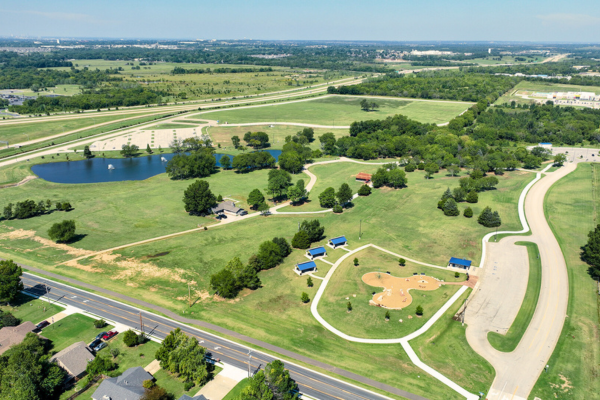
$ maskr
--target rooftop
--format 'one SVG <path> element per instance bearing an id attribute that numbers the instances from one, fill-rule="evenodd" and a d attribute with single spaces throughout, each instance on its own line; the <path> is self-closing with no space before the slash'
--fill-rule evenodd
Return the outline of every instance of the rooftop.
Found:
<path id="1" fill-rule="evenodd" d="M 449 263 L 454 264 L 470 267 L 472 262 L 471 260 L 462 259 L 453 257 L 452 256 L 449 262 Z"/>
<path id="2" fill-rule="evenodd" d="M 324 247 L 322 246 L 320 247 L 319 247 L 307 250 L 310 255 L 314 255 L 313 256 L 318 254 L 322 254 L 326 253 L 326 251 Z"/>
<path id="3" fill-rule="evenodd" d="M 237 207 L 233 201 L 224 201 L 220 203 L 217 206 L 212 209 L 213 213 L 218 213 L 226 211 L 228 212 L 237 213 L 241 211 L 243 211 L 243 209 L 239 207 Z"/>
<path id="4" fill-rule="evenodd" d="M 72 376 L 79 376 L 86 370 L 87 364 L 93 360 L 94 356 L 84 342 L 82 341 L 74 343 L 56 354 L 50 358 L 50 362 L 57 362 L 58 365 L 64 369 Z"/>
<path id="5" fill-rule="evenodd" d="M 308 261 L 310 262 L 306 262 L 297 264 L 297 268 L 301 271 L 303 271 L 316 268 L 317 267 L 315 262 L 313 261 Z"/>
<path id="6" fill-rule="evenodd" d="M 369 174 L 366 173 L 361 172 L 357 174 L 356 179 L 361 180 L 367 180 L 367 181 L 371 180 L 372 176 L 373 175 Z"/>
<path id="7" fill-rule="evenodd" d="M 7 351 L 11 346 L 16 345 L 21 343 L 25 337 L 27 333 L 31 332 L 37 328 L 31 321 L 27 321 L 17 326 L 11 327 L 5 327 L 0 330 L 0 355 Z"/>
<path id="8" fill-rule="evenodd" d="M 335 237 L 337 238 L 330 239 L 330 242 L 335 245 L 342 244 L 347 242 L 347 240 L 344 235 L 339 237 Z"/>
<path id="9" fill-rule="evenodd" d="M 153 379 L 153 376 L 147 372 L 141 367 L 133 367 L 126 370 L 121 376 L 114 378 L 108 378 L 104 380 L 93 394 L 91 399 L 98 400 L 114 399 L 125 400 L 139 400 L 145 392 L 143 385 L 143 381 Z"/>

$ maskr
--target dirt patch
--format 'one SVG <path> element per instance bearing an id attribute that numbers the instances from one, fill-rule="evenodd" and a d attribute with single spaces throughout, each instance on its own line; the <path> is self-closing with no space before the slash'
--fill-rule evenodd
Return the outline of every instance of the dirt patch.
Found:
<path id="1" fill-rule="evenodd" d="M 126 286 L 132 287 L 136 288 L 134 287 L 138 287 L 140 286 L 136 283 L 132 282 L 128 282 L 127 281 Z"/>
<path id="2" fill-rule="evenodd" d="M 402 278 L 379 272 L 370 272 L 362 276 L 362 281 L 371 286 L 379 287 L 383 287 L 385 291 L 375 294 L 368 304 L 393 309 L 401 309 L 406 307 L 412 303 L 412 297 L 409 292 L 411 290 L 423 290 L 430 291 L 438 289 L 442 283 L 435 278 L 422 275 L 416 275 Z"/>
<path id="3" fill-rule="evenodd" d="M 102 269 L 96 268 L 90 265 L 83 265 L 74 260 L 73 260 L 66 262 L 64 265 L 82 270 L 87 272 L 96 273 L 103 272 Z"/>
<path id="4" fill-rule="evenodd" d="M 83 256 L 92 254 L 93 252 L 88 250 L 80 249 L 72 247 L 66 244 L 60 243 L 56 243 L 48 239 L 43 238 L 36 235 L 36 231 L 32 230 L 27 230 L 19 229 L 13 231 L 2 234 L 0 234 L 0 240 L 5 239 L 13 240 L 24 239 L 29 239 L 39 243 L 44 247 L 54 248 L 65 251 L 70 255 L 79 256 Z"/>
<path id="5" fill-rule="evenodd" d="M 178 268 L 173 269 L 161 268 L 151 263 L 146 263 L 140 262 L 134 258 L 128 258 L 115 263 L 122 270 L 112 278 L 116 280 L 121 279 L 127 279 L 135 277 L 137 278 L 141 277 L 148 278 L 163 278 L 183 283 L 188 282 L 181 276 L 187 272 Z"/>

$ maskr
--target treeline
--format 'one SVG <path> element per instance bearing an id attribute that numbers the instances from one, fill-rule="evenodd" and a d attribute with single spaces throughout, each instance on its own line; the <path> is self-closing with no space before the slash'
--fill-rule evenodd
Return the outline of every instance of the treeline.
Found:
<path id="1" fill-rule="evenodd" d="M 113 86 L 87 90 L 80 94 L 72 96 L 58 96 L 54 97 L 40 96 L 35 99 L 26 100 L 22 106 L 18 106 L 14 105 L 9 107 L 10 111 L 22 114 L 47 113 L 52 111 L 75 110 L 91 110 L 109 107 L 125 107 L 141 105 L 157 104 L 161 103 L 162 97 L 167 94 L 146 88 L 136 84 L 129 84 L 127 85 Z"/>
<path id="2" fill-rule="evenodd" d="M 402 75 L 395 73 L 390 74 L 355 85 L 335 87 L 328 87 L 328 94 L 372 95 L 431 99 L 443 99 L 475 102 L 482 100 L 493 102 L 522 79 L 518 77 L 498 76 L 490 76 L 473 73 L 466 73 L 458 71 L 425 71 L 407 75 Z"/>
<path id="3" fill-rule="evenodd" d="M 83 69 L 72 69 L 68 71 L 64 71 L 44 69 L 40 69 L 33 67 L 27 67 L 19 68 L 8 66 L 0 68 L 0 89 L 33 89 L 35 90 L 47 87 L 52 87 L 63 84 L 72 84 L 81 85 L 89 88 L 94 87 L 101 83 L 122 81 L 122 77 L 114 76 L 119 71 L 108 69 L 104 71 Z"/>
<path id="4" fill-rule="evenodd" d="M 180 152 L 174 155 L 172 159 L 167 162 L 166 169 L 167 175 L 172 179 L 176 180 L 194 178 L 205 177 L 211 175 L 216 169 L 216 159 L 214 155 L 214 149 L 208 147 L 193 151 L 189 154 Z"/>
<path id="5" fill-rule="evenodd" d="M 72 62 L 67 60 L 65 56 L 54 53 L 33 53 L 26 56 L 22 56 L 15 52 L 5 51 L 0 51 L 0 63 L 1 67 L 22 68 L 32 67 L 37 68 L 66 67 L 71 67 L 73 66 Z"/>
<path id="6" fill-rule="evenodd" d="M 270 67 L 252 68 L 246 68 L 242 67 L 236 68 L 204 68 L 188 69 L 181 67 L 175 67 L 171 73 L 172 75 L 185 74 L 216 74 L 239 73 L 250 73 L 267 72 L 271 72 L 274 70 Z"/>
<path id="7" fill-rule="evenodd" d="M 249 172 L 257 169 L 272 168 L 276 166 L 276 160 L 271 154 L 265 151 L 256 151 L 258 152 L 244 153 L 234 156 L 231 166 L 238 172 Z M 224 155 L 221 159 L 221 165 L 227 169 L 223 161 Z"/>
<path id="8" fill-rule="evenodd" d="M 56 202 L 54 210 L 52 208 L 52 200 L 40 200 L 39 202 L 29 199 L 15 203 L 17 204 L 10 203 L 4 207 L 2 216 L 5 220 L 16 219 L 24 219 L 45 214 L 54 211 L 69 211 L 73 209 L 69 201 L 62 201 Z"/>

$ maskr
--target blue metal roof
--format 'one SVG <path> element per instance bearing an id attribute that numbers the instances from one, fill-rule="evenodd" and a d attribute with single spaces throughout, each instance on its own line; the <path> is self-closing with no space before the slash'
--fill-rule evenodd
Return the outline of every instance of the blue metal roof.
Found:
<path id="1" fill-rule="evenodd" d="M 326 252 L 325 248 L 321 246 L 322 247 L 319 247 L 311 249 L 308 250 L 308 253 L 313 256 L 321 254 L 326 254 Z"/>
<path id="2" fill-rule="evenodd" d="M 347 238 L 346 240 L 345 236 L 339 236 L 341 237 L 334 238 L 330 240 L 333 245 L 343 244 L 347 242 Z"/>
<path id="3" fill-rule="evenodd" d="M 301 271 L 305 271 L 307 270 L 314 269 L 317 267 L 314 261 L 308 261 L 310 262 L 306 262 L 297 264 L 297 268 Z"/>
<path id="4" fill-rule="evenodd" d="M 539 145 L 550 145 L 553 143 L 547 142 L 543 142 L 539 143 Z"/>
<path id="5" fill-rule="evenodd" d="M 452 257 L 451 258 L 449 262 L 449 263 L 454 264 L 465 266 L 470 268 L 472 261 L 469 260 Z"/>

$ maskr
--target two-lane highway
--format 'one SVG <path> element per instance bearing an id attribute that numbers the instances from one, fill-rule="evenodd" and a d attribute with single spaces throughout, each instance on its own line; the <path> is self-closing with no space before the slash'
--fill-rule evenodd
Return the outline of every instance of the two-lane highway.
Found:
<path id="1" fill-rule="evenodd" d="M 37 296 L 47 296 L 51 301 L 55 301 L 78 308 L 108 320 L 140 330 L 140 314 L 144 332 L 159 339 L 163 339 L 170 331 L 179 328 L 187 334 L 195 336 L 214 358 L 231 365 L 244 369 L 248 368 L 248 353 L 250 348 L 179 322 L 105 297 L 35 275 L 24 273 L 22 278 L 26 291 Z M 290 371 L 292 377 L 298 384 L 301 393 L 322 400 L 381 400 L 389 398 L 286 361 L 286 366 Z M 256 371 L 275 359 L 264 352 L 253 350 L 251 354 L 251 370 Z M 409 399 L 420 400 L 424 398 L 372 380 L 373 385 L 381 389 Z M 368 379 L 350 372 L 333 368 L 333 371 L 362 382 Z"/>

